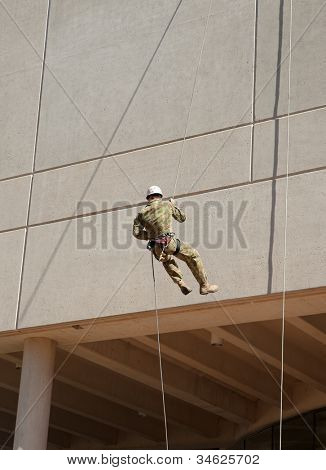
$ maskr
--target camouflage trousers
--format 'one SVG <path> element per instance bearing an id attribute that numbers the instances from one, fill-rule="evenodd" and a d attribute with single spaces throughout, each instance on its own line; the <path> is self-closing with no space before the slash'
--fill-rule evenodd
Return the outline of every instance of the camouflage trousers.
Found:
<path id="1" fill-rule="evenodd" d="M 188 266 L 200 286 L 207 283 L 207 276 L 202 261 L 198 252 L 190 244 L 180 241 L 180 251 L 174 255 L 177 246 L 176 239 L 173 237 L 163 252 L 160 245 L 156 244 L 153 250 L 153 254 L 157 260 L 162 262 L 166 271 L 173 281 L 178 284 L 182 280 L 183 276 L 181 271 L 177 263 L 174 258 L 175 257 L 185 262 Z"/>

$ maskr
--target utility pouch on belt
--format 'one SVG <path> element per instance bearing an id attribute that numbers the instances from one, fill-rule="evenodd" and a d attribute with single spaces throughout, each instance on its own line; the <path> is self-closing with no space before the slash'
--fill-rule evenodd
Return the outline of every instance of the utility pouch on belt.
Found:
<path id="1" fill-rule="evenodd" d="M 154 249 L 155 245 L 155 240 L 149 240 L 147 244 L 147 249 L 151 251 Z"/>
<path id="2" fill-rule="evenodd" d="M 180 247 L 181 243 L 179 239 L 176 239 L 176 249 L 174 253 L 174 255 L 177 255 L 179 253 L 180 249 Z"/>

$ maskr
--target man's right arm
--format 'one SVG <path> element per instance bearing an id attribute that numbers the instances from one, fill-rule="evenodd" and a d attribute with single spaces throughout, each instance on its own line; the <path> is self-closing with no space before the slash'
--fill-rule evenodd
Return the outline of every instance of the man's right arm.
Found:
<path id="1" fill-rule="evenodd" d="M 141 223 L 139 219 L 139 213 L 135 219 L 134 218 L 133 229 L 133 236 L 138 239 L 143 240 L 148 240 L 148 235 L 146 231 Z"/>
<path id="2" fill-rule="evenodd" d="M 172 215 L 174 219 L 181 223 L 182 223 L 186 220 L 186 216 L 184 212 L 175 205 L 175 203 L 174 199 L 170 199 L 169 201 L 171 205 L 172 209 Z"/>

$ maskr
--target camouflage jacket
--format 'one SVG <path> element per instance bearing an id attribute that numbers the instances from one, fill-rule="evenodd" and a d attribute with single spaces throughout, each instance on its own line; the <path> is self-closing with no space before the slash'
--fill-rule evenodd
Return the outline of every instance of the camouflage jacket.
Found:
<path id="1" fill-rule="evenodd" d="M 160 199 L 154 199 L 147 204 L 138 214 L 134 220 L 133 229 L 133 236 L 137 238 L 137 239 L 148 240 L 154 239 L 163 234 L 172 231 L 172 218 L 181 223 L 186 220 L 185 214 L 170 201 L 163 201 Z"/>

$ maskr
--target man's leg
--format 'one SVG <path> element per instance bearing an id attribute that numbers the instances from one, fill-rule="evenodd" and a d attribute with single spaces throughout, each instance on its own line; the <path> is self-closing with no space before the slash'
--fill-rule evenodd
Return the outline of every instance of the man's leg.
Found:
<path id="1" fill-rule="evenodd" d="M 182 281 L 183 276 L 181 271 L 178 265 L 175 260 L 171 256 L 167 256 L 167 260 L 163 261 L 163 265 L 166 271 L 173 281 L 174 282 L 178 284 Z"/>
<path id="2" fill-rule="evenodd" d="M 207 276 L 204 268 L 203 263 L 197 250 L 193 248 L 190 244 L 181 241 L 179 254 L 174 255 L 179 259 L 180 259 L 186 263 L 196 279 L 200 286 L 207 282 Z"/>
<path id="3" fill-rule="evenodd" d="M 161 261 L 166 271 L 170 277 L 173 281 L 175 283 L 179 286 L 183 294 L 186 295 L 190 293 L 191 289 L 187 287 L 183 280 L 182 273 L 177 263 L 174 258 L 170 255 L 166 253 L 162 252 L 161 247 L 154 247 L 154 255 L 157 260 Z M 174 250 L 175 252 L 175 247 Z"/>
<path id="4" fill-rule="evenodd" d="M 174 256 L 180 259 L 186 263 L 196 279 L 200 286 L 200 293 L 204 295 L 211 293 L 216 292 L 218 289 L 217 285 L 210 285 L 208 282 L 207 277 L 202 260 L 197 250 L 193 248 L 190 244 L 181 241 L 180 248 L 180 252 Z"/>

